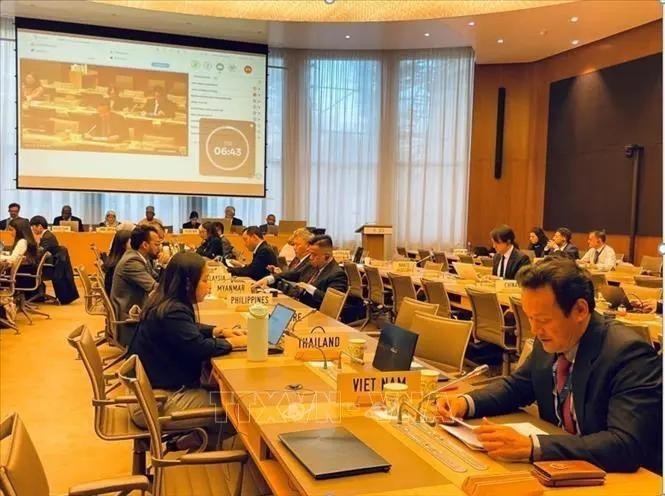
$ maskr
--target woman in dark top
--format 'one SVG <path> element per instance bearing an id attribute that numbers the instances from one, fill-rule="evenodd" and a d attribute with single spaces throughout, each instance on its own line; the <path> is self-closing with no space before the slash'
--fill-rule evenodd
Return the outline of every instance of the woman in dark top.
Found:
<path id="1" fill-rule="evenodd" d="M 104 269 L 105 273 L 104 282 L 104 288 L 109 296 L 111 293 L 112 281 L 115 268 L 122 257 L 128 248 L 131 236 L 131 231 L 127 230 L 118 230 L 114 236 L 109 253 L 104 263 Z"/>
<path id="2" fill-rule="evenodd" d="M 223 256 L 223 248 L 222 241 L 216 231 L 212 222 L 207 222 L 199 226 L 199 234 L 203 240 L 203 241 L 196 251 L 196 253 L 206 258 L 213 259 L 219 256 Z"/>
<path id="3" fill-rule="evenodd" d="M 541 227 L 534 227 L 529 234 L 529 242 L 528 249 L 534 251 L 535 257 L 539 258 L 543 256 L 543 251 L 547 245 L 549 241 L 545 233 Z"/>
<path id="4" fill-rule="evenodd" d="M 237 256 L 231 243 L 224 235 L 224 226 L 222 222 L 216 221 L 213 224 L 215 231 L 221 240 L 222 244 L 222 257 L 225 259 L 236 259 Z"/>
<path id="5" fill-rule="evenodd" d="M 129 354 L 137 354 L 143 365 L 153 388 L 165 390 L 169 396 L 160 413 L 167 416 L 171 412 L 219 405 L 219 395 L 211 395 L 200 383 L 202 364 L 214 357 L 229 353 L 233 348 L 246 346 L 246 337 L 242 331 L 223 330 L 197 322 L 195 307 L 208 293 L 208 271 L 205 259 L 194 253 L 177 253 L 170 261 L 164 271 L 163 278 L 156 291 L 151 294 L 142 312 L 140 322 L 129 348 Z M 143 426 L 143 418 L 138 407 L 130 409 L 133 419 L 138 425 Z M 219 426 L 212 422 L 205 423 L 205 428 L 216 433 Z"/>
<path id="6" fill-rule="evenodd" d="M 33 234 L 28 220 L 23 218 L 16 218 L 9 222 L 9 228 L 14 231 L 14 246 L 10 258 L 22 255 L 24 258 L 19 269 L 20 273 L 36 274 L 40 258 L 38 246 Z M 17 275 L 16 280 L 16 286 L 20 288 L 25 288 L 34 287 L 35 283 L 35 278 Z M 39 292 L 39 289 L 33 292 L 24 292 L 25 297 L 29 299 Z"/>

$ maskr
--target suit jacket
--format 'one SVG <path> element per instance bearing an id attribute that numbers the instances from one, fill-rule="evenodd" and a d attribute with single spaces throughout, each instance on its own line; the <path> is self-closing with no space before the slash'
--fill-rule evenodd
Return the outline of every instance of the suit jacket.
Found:
<path id="1" fill-rule="evenodd" d="M 53 267 L 50 272 L 52 276 L 52 282 L 55 294 L 60 304 L 68 304 L 79 298 L 79 294 L 75 283 L 73 269 L 68 251 L 65 246 L 57 246 L 53 248 L 53 255 L 52 259 Z"/>
<path id="2" fill-rule="evenodd" d="M 519 269 L 526 265 L 530 265 L 530 260 L 528 256 L 517 249 L 514 246 L 507 263 L 504 268 L 504 279 L 515 279 L 515 276 Z M 493 262 L 492 275 L 498 275 L 498 271 L 501 260 L 504 256 L 497 253 L 494 257 Z"/>
<path id="3" fill-rule="evenodd" d="M 156 111 L 164 113 L 163 117 L 169 118 L 174 117 L 177 107 L 175 103 L 171 102 L 168 98 L 164 98 L 158 106 Z M 155 116 L 155 105 L 157 99 L 153 98 L 148 99 L 144 108 L 147 114 L 151 116 Z"/>
<path id="4" fill-rule="evenodd" d="M 182 224 L 182 228 L 185 229 L 198 229 L 201 224 L 200 222 L 195 224 L 194 225 L 191 221 L 185 222 L 187 223 Z"/>
<path id="5" fill-rule="evenodd" d="M 268 265 L 272 265 L 277 266 L 277 256 L 271 246 L 263 240 L 254 254 L 251 263 L 241 268 L 229 268 L 229 272 L 234 276 L 249 277 L 257 281 L 262 278 L 270 274 L 267 268 Z"/>
<path id="6" fill-rule="evenodd" d="M 578 248 L 574 245 L 572 243 L 568 243 L 563 250 L 553 251 L 546 248 L 543 253 L 545 256 L 550 255 L 557 253 L 562 254 L 576 260 L 580 258 Z"/>
<path id="7" fill-rule="evenodd" d="M 72 221 L 78 221 L 79 231 L 79 232 L 83 232 L 84 231 L 83 224 L 81 219 L 75 216 L 72 216 L 67 220 Z M 62 216 L 56 216 L 53 221 L 53 225 L 57 225 L 56 226 L 60 225 L 60 222 L 64 220 Z"/>
<path id="8" fill-rule="evenodd" d="M 135 250 L 129 249 L 124 254 L 115 268 L 113 277 L 110 297 L 116 311 L 118 320 L 124 320 L 128 318 L 129 311 L 134 304 L 143 308 L 148 295 L 157 284 L 151 264 L 147 261 Z M 129 336 L 125 335 L 121 337 L 121 344 L 127 345 Z"/>
<path id="9" fill-rule="evenodd" d="M 212 332 L 214 327 L 197 323 L 191 306 L 176 302 L 160 319 L 155 316 L 140 322 L 135 337 L 130 346 L 129 353 L 138 355 L 153 387 L 170 390 L 176 390 L 182 386 L 191 387 L 200 387 L 201 364 L 211 358 L 229 353 L 233 347 L 225 339 L 213 337 Z"/>
<path id="10" fill-rule="evenodd" d="M 8 228 L 9 222 L 12 220 L 9 218 L 5 218 L 7 219 L 0 220 L 0 230 L 7 230 Z M 20 216 L 17 218 L 21 218 Z"/>
<path id="11" fill-rule="evenodd" d="M 333 288 L 345 293 L 348 289 L 348 279 L 345 272 L 333 258 L 315 278 L 311 283 L 309 279 L 302 282 L 308 282 L 317 288 L 313 295 L 306 292 L 301 293 L 299 300 L 310 307 L 318 309 L 322 303 L 325 293 L 328 288 Z"/>
<path id="12" fill-rule="evenodd" d="M 537 258 L 541 258 L 543 255 L 544 250 L 546 246 L 540 243 L 535 243 L 537 244 L 530 243 L 528 246 L 528 250 L 532 250 Z"/>
<path id="13" fill-rule="evenodd" d="M 56 249 L 59 245 L 56 237 L 51 231 L 46 230 L 42 234 L 39 245 L 39 247 L 43 252 L 47 251 L 51 253 L 52 255 L 55 254 Z"/>
<path id="14" fill-rule="evenodd" d="M 231 225 L 234 226 L 243 226 L 243 222 L 241 219 L 234 217 L 233 216 Z"/>
<path id="15" fill-rule="evenodd" d="M 618 472 L 635 471 L 641 466 L 660 473 L 662 460 L 662 363 L 652 346 L 641 340 L 635 332 L 615 321 L 606 320 L 595 312 L 580 341 L 572 371 L 572 398 L 580 435 L 560 435 L 538 436 L 543 460 L 578 459 L 590 461 L 607 471 Z M 540 418 L 554 424 L 558 424 L 555 408 L 553 369 L 556 355 L 545 352 L 540 341 L 536 339 L 532 353 L 521 368 L 508 377 L 500 380 L 488 387 L 470 394 L 475 406 L 474 416 L 479 417 L 505 414 L 532 403 L 537 402 Z"/>
<path id="16" fill-rule="evenodd" d="M 308 282 L 317 271 L 309 262 L 309 258 L 307 255 L 301 262 L 297 263 L 294 267 L 279 274 L 274 274 L 275 281 L 274 286 L 281 290 L 289 296 L 296 298 L 299 298 L 302 291 L 301 289 L 279 282 L 283 280 L 297 283 L 298 282 Z"/>

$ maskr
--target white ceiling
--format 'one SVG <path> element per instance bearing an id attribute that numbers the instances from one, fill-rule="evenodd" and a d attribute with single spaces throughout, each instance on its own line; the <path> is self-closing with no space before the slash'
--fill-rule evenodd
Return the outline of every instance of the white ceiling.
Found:
<path id="1" fill-rule="evenodd" d="M 410 21 L 340 23 L 334 22 L 282 22 L 232 19 L 157 11 L 78 0 L 5 0 L 0 3 L 1 15 L 30 17 L 226 39 L 262 43 L 278 47 L 324 49 L 397 49 L 472 46 L 475 50 L 478 63 L 502 63 L 535 61 L 574 48 L 572 40 L 578 40 L 580 46 L 662 18 L 661 4 L 654 0 L 584 0 L 517 10 L 464 17 Z M 569 20 L 576 15 L 580 20 L 574 23 Z M 474 27 L 467 25 L 471 21 L 476 22 Z M 500 38 L 505 41 L 501 45 L 496 41 Z"/>

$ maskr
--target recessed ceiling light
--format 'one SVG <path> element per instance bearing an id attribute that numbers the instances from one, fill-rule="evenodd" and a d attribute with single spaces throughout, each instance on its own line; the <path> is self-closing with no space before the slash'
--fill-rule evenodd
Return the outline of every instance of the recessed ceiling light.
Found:
<path id="1" fill-rule="evenodd" d="M 542 36 L 545 36 L 548 32 L 548 31 L 543 29 L 544 30 L 542 30 L 538 33 Z"/>
<path id="2" fill-rule="evenodd" d="M 570 18 L 570 22 L 575 23 L 579 21 L 579 17 L 578 16 L 574 16 Z"/>
<path id="3" fill-rule="evenodd" d="M 351 36 L 347 34 L 346 36 L 345 34 L 345 38 L 347 39 L 350 39 L 351 37 Z"/>
<path id="4" fill-rule="evenodd" d="M 504 43 L 504 39 L 501 38 L 497 40 L 497 43 L 502 44 Z"/>
<path id="5" fill-rule="evenodd" d="M 424 35 L 425 37 L 429 37 L 431 35 L 429 34 L 431 33 L 428 32 L 424 33 Z"/>
<path id="6" fill-rule="evenodd" d="M 468 21 L 468 26 L 472 26 L 471 27 L 475 26 L 476 22 L 475 24 L 475 21 L 470 21 L 469 23 Z"/>
<path id="7" fill-rule="evenodd" d="M 579 40 L 572 40 L 572 45 L 577 45 L 579 44 Z"/>

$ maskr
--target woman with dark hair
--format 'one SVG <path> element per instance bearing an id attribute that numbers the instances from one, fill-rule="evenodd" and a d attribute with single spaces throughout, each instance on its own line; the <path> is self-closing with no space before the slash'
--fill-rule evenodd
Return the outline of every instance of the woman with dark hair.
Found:
<path id="1" fill-rule="evenodd" d="M 24 256 L 23 265 L 37 265 L 38 261 L 38 246 L 34 237 L 28 220 L 23 218 L 16 218 L 11 220 L 8 227 L 14 234 L 14 242 L 13 249 L 8 260 L 13 262 L 18 256 Z"/>
<path id="2" fill-rule="evenodd" d="M 496 251 L 493 262 L 492 275 L 501 277 L 504 279 L 515 279 L 515 276 L 521 267 L 530 264 L 529 257 L 520 251 L 515 238 L 515 234 L 512 228 L 506 225 L 502 225 L 497 227 L 491 231 L 490 235 L 493 247 Z"/>
<path id="3" fill-rule="evenodd" d="M 219 405 L 219 395 L 213 395 L 202 387 L 200 380 L 202 364 L 217 356 L 228 354 L 232 349 L 247 346 L 244 331 L 225 330 L 209 325 L 200 324 L 197 320 L 197 305 L 208 293 L 208 271 L 205 259 L 194 253 L 177 253 L 165 268 L 161 283 L 149 297 L 141 314 L 140 322 L 129 348 L 129 354 L 137 354 L 143 365 L 153 388 L 165 390 L 169 396 L 159 414 L 167 415 L 171 412 L 207 407 Z M 144 426 L 144 420 L 139 408 L 131 408 L 130 412 L 137 425 Z M 212 422 L 204 426 L 216 433 L 219 426 Z"/>
<path id="4" fill-rule="evenodd" d="M 118 230 L 114 236 L 111 246 L 110 251 L 105 260 L 103 266 L 105 274 L 104 281 L 104 288 L 110 297 L 114 271 L 118 263 L 126 251 L 130 247 L 131 231 L 127 230 Z"/>
<path id="5" fill-rule="evenodd" d="M 222 243 L 222 257 L 225 259 L 239 259 L 239 254 L 234 248 L 230 241 L 224 236 L 224 227 L 223 223 L 219 221 L 214 221 L 213 225 Z"/>
<path id="6" fill-rule="evenodd" d="M 206 258 L 213 259 L 219 256 L 223 256 L 223 248 L 222 241 L 217 232 L 212 222 L 206 222 L 199 226 L 199 234 L 203 241 L 196 251 L 196 253 Z"/>
<path id="7" fill-rule="evenodd" d="M 543 229 L 540 227 L 534 227 L 529 233 L 529 242 L 528 249 L 534 251 L 535 257 L 540 258 L 543 256 L 543 252 L 549 241 L 549 240 Z"/>

